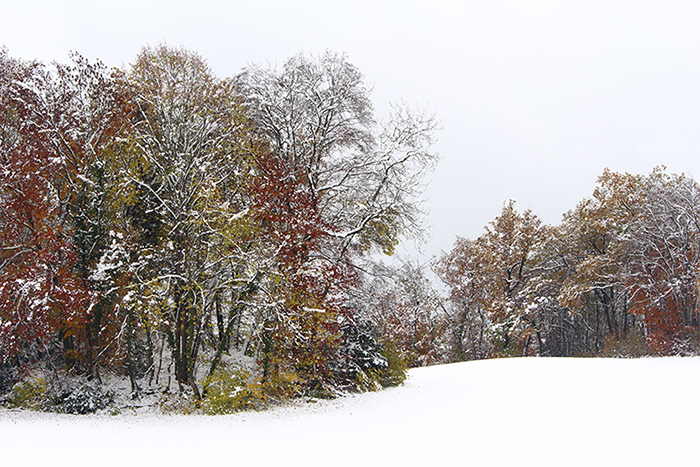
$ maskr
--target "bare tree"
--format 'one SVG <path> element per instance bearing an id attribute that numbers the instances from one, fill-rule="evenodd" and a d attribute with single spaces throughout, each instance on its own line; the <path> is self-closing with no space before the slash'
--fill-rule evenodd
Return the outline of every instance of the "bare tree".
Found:
<path id="1" fill-rule="evenodd" d="M 420 237 L 423 231 L 419 196 L 422 192 L 424 175 L 437 163 L 437 155 L 428 152 L 438 125 L 434 117 L 410 110 L 405 105 L 395 106 L 389 123 L 379 124 L 375 121 L 368 88 L 363 84 L 363 75 L 342 55 L 329 52 L 316 59 L 298 55 L 286 62 L 281 70 L 250 67 L 237 78 L 239 90 L 244 96 L 247 114 L 269 142 L 272 153 L 291 169 L 301 170 L 303 175 L 297 183 L 313 197 L 319 214 L 328 227 L 327 235 L 336 239 L 333 250 L 326 253 L 334 260 L 346 257 L 349 250 L 366 251 L 375 248 L 391 254 L 400 236 Z"/>

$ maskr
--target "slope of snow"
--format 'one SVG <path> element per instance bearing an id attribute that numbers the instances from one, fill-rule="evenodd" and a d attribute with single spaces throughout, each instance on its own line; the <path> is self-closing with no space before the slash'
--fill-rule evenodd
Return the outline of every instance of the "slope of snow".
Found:
<path id="1" fill-rule="evenodd" d="M 70 416 L 0 410 L 0 454 L 3 465 L 207 465 L 211 463 L 271 465 L 508 465 L 527 466 L 630 465 L 697 465 L 700 436 L 700 358 L 674 358 L 633 360 L 528 358 L 470 362 L 410 370 L 410 379 L 401 387 L 332 400 L 300 404 L 262 412 L 213 417 L 201 416 L 127 415 Z"/>

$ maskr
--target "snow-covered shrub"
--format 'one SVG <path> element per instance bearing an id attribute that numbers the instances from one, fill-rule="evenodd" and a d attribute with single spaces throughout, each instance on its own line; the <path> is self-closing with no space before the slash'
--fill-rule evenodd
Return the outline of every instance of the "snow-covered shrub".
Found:
<path id="1" fill-rule="evenodd" d="M 94 413 L 98 410 L 104 409 L 113 402 L 113 395 L 109 392 L 104 392 L 99 388 L 90 386 L 86 384 L 79 387 L 65 397 L 60 405 L 60 411 L 72 414 L 85 414 Z"/>
<path id="2" fill-rule="evenodd" d="M 373 391 L 380 390 L 384 387 L 397 386 L 405 380 L 407 367 L 407 358 L 393 341 L 386 335 L 378 339 L 374 336 L 376 332 L 371 323 L 367 321 L 358 325 L 350 324 L 344 326 L 343 331 L 345 342 L 345 353 L 349 356 L 346 372 L 351 381 L 348 389 L 362 391 Z"/>
<path id="3" fill-rule="evenodd" d="M 379 379 L 376 373 L 370 370 L 366 372 L 361 369 L 357 371 L 355 378 L 355 383 L 357 390 L 362 392 L 373 391 L 378 391 L 382 389 Z"/>
<path id="4" fill-rule="evenodd" d="M 344 373 L 349 382 L 347 389 L 354 389 L 362 392 L 382 389 L 378 379 L 378 373 L 387 367 L 387 360 L 382 356 L 380 347 L 373 335 L 372 324 L 368 321 L 359 324 L 348 323 L 343 327 L 344 345 L 344 353 L 348 359 L 348 363 L 339 367 L 339 373 Z"/>
<path id="5" fill-rule="evenodd" d="M 239 411 L 257 408 L 263 400 L 262 387 L 258 384 L 249 382 L 250 378 L 249 374 L 242 370 L 236 370 L 218 369 L 204 380 L 204 391 L 205 395 L 201 405 L 204 412 L 211 415 L 227 414 Z"/>
<path id="6" fill-rule="evenodd" d="M 14 385 L 12 390 L 4 401 L 7 406 L 11 408 L 18 408 L 34 410 L 46 410 L 50 405 L 50 394 L 48 385 L 43 378 L 29 378 Z"/>

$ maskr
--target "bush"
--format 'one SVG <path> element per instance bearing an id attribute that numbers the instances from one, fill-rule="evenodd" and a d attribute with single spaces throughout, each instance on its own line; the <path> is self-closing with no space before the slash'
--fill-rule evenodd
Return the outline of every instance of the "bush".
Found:
<path id="1" fill-rule="evenodd" d="M 358 391 L 364 392 L 371 391 L 378 391 L 382 389 L 381 383 L 379 382 L 380 376 L 376 370 L 371 369 L 364 371 L 358 368 L 355 379 L 355 385 Z"/>
<path id="2" fill-rule="evenodd" d="M 397 386 L 403 383 L 407 376 L 407 365 L 406 360 L 401 354 L 397 346 L 389 342 L 383 345 L 382 354 L 387 363 L 386 367 L 380 370 L 369 370 L 372 371 L 377 371 L 378 380 L 382 387 L 392 387 Z"/>
<path id="3" fill-rule="evenodd" d="M 5 404 L 11 408 L 18 408 L 34 410 L 46 410 L 50 405 L 51 400 L 48 386 L 45 380 L 41 378 L 31 378 L 20 382 L 15 385 L 8 396 L 5 399 Z"/>
<path id="4" fill-rule="evenodd" d="M 228 414 L 243 410 L 256 409 L 264 399 L 260 384 L 252 384 L 248 381 L 250 377 L 247 372 L 240 370 L 230 370 L 219 368 L 211 375 L 205 379 L 203 386 L 205 395 L 201 405 L 204 412 L 211 415 Z"/>
<path id="5" fill-rule="evenodd" d="M 603 348 L 601 352 L 601 357 L 626 358 L 637 358 L 649 355 L 649 351 L 644 336 L 635 336 L 635 335 L 624 337 L 619 340 L 615 339 L 613 335 L 608 335 L 604 341 Z"/>
<path id="6" fill-rule="evenodd" d="M 73 391 L 62 400 L 62 412 L 72 414 L 87 414 L 94 413 L 98 410 L 104 409 L 109 405 L 113 403 L 113 395 L 110 393 L 105 393 L 100 389 L 87 385 L 83 385 Z"/>

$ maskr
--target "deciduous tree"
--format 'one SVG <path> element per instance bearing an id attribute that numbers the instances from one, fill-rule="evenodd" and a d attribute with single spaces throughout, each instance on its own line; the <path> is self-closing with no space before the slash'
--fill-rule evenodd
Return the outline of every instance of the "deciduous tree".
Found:
<path id="1" fill-rule="evenodd" d="M 85 324 L 89 300 L 85 282 L 75 271 L 77 258 L 70 228 L 55 180 L 55 175 L 61 168 L 61 159 L 55 154 L 49 132 L 52 122 L 48 121 L 52 115 L 45 108 L 48 77 L 44 68 L 39 63 L 27 63 L 11 59 L 3 49 L 0 53 L 0 154 L 2 165 L 0 172 L 0 348 L 3 359 L 21 350 L 22 346 L 37 340 L 45 345 L 58 332 L 66 342 Z M 70 352 L 72 348 L 67 346 L 65 356 L 70 359 L 74 357 Z"/>

